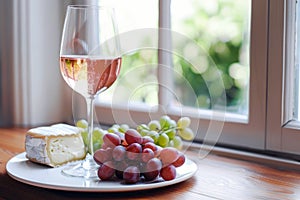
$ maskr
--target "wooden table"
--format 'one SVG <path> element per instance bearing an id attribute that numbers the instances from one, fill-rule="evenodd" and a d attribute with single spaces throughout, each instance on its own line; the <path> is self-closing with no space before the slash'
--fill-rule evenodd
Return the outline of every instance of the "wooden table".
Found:
<path id="1" fill-rule="evenodd" d="M 269 200 L 273 199 L 284 200 L 293 200 L 300 199 L 300 170 L 295 169 L 293 170 L 289 169 L 283 165 L 274 166 L 268 162 L 270 164 L 264 164 L 226 156 L 218 154 L 212 153 L 200 160 L 197 148 L 192 148 L 187 153 L 190 159 L 194 160 L 198 166 L 198 170 L 194 177 L 188 180 L 178 184 L 161 188 L 135 192 L 113 193 L 87 193 L 60 191 L 36 187 L 21 183 L 11 178 L 6 172 L 5 166 L 9 159 L 19 153 L 24 151 L 24 144 L 26 129 L 21 129 L 13 128 L 11 129 L 0 129 L 0 199 L 73 199 L 156 199 L 154 200 L 163 199 L 169 200 L 178 199 L 186 199 L 190 200 L 197 199 L 226 199 L 233 200 L 264 199 Z"/>

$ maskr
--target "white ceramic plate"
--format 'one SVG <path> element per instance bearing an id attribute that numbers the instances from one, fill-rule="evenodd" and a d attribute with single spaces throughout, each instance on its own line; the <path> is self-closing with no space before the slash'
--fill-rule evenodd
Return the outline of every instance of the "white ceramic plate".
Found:
<path id="1" fill-rule="evenodd" d="M 25 157 L 26 153 L 24 152 L 17 155 L 8 161 L 6 168 L 8 174 L 13 178 L 21 182 L 34 186 L 52 189 L 69 191 L 92 192 L 120 192 L 131 191 L 144 190 L 162 187 L 172 185 L 186 180 L 190 178 L 194 175 L 197 170 L 197 166 L 194 162 L 187 158 L 184 165 L 176 169 L 177 171 L 177 175 L 175 179 L 170 181 L 164 181 L 161 179 L 150 183 L 144 182 L 133 184 L 123 184 L 122 181 L 102 181 L 97 179 L 93 180 L 87 180 L 83 178 L 71 177 L 66 176 L 61 173 L 62 167 L 52 168 L 41 165 L 36 164 L 30 161 Z"/>

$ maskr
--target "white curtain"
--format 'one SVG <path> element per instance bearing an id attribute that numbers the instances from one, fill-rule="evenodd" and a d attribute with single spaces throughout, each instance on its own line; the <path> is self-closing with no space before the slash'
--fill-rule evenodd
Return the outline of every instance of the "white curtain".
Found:
<path id="1" fill-rule="evenodd" d="M 0 126 L 34 126 L 56 122 L 69 121 L 72 116 L 71 111 L 70 92 L 59 74 L 59 46 L 61 34 L 61 30 L 66 6 L 69 2 L 58 0 L 29 0 L 25 1 L 21 0 L 1 0 L 0 13 L 0 25 L 1 29 L 0 42 L 0 83 L 1 87 L 0 92 Z"/>
<path id="2" fill-rule="evenodd" d="M 98 0 L 50 0 L 0 0 L 0 26 L 1 30 L 0 35 L 0 126 L 15 126 L 28 127 L 63 122 L 73 122 L 72 109 L 72 91 L 63 80 L 59 70 L 59 49 L 62 29 L 66 8 L 68 4 L 97 4 Z"/>
<path id="3" fill-rule="evenodd" d="M 13 45 L 12 31 L 13 27 L 12 26 L 13 24 L 8 22 L 12 21 L 13 16 L 12 7 L 12 1 L 5 1 L 1 0 L 0 13 L 0 29 L 1 27 L 0 36 L 0 126 L 11 125 L 13 117 L 12 102 L 12 83 L 10 82 L 11 78 L 12 72 L 11 66 L 13 62 L 12 59 L 13 56 L 11 52 L 12 50 L 11 46 Z"/>

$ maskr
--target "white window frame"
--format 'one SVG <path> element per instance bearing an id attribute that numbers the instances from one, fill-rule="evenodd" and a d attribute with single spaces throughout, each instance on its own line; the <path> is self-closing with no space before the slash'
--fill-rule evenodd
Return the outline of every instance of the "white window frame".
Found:
<path id="1" fill-rule="evenodd" d="M 296 22 L 295 24 L 296 16 L 296 0 L 287 0 L 283 1 L 270 1 L 270 32 L 268 61 L 269 65 L 268 92 L 268 104 L 267 137 L 267 142 L 266 147 L 268 150 L 285 153 L 294 154 L 300 154 L 300 147 L 299 143 L 300 139 L 300 123 L 293 118 L 294 100 L 293 92 L 296 87 L 294 79 L 296 74 L 295 71 L 295 52 Z"/>
<path id="2" fill-rule="evenodd" d="M 266 100 L 267 78 L 267 65 L 268 31 L 268 0 L 252 0 L 251 28 L 250 53 L 250 81 L 249 110 L 249 116 L 248 121 L 241 120 L 226 112 L 225 117 L 221 115 L 225 120 L 210 120 L 211 116 L 219 115 L 213 112 L 209 113 L 207 118 L 199 118 L 198 113 L 194 114 L 187 109 L 182 110 L 182 114 L 192 117 L 192 127 L 197 129 L 197 134 L 196 140 L 203 141 L 212 144 L 218 139 L 218 143 L 227 145 L 231 145 L 254 149 L 265 149 Z M 149 118 L 158 118 L 162 113 L 160 109 L 148 111 L 149 108 L 139 109 L 138 107 L 130 108 L 125 106 L 113 107 L 109 104 L 96 104 L 96 113 L 98 113 L 98 119 L 101 123 L 108 124 L 116 123 L 114 116 L 117 114 L 119 118 L 123 119 L 122 123 L 126 123 L 133 125 L 149 121 Z M 159 0 L 160 13 L 160 28 L 168 28 L 170 25 L 170 0 Z M 159 53 L 159 64 L 170 64 L 167 54 Z M 168 102 L 168 96 L 163 96 L 159 92 L 159 104 L 163 106 Z M 165 83 L 170 81 L 163 76 L 162 71 L 158 70 L 158 79 Z M 173 117 L 178 117 L 178 113 L 168 112 Z"/>

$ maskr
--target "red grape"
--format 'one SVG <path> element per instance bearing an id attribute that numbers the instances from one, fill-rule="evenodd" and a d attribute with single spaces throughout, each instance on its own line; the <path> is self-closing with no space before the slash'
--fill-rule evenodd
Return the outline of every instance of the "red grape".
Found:
<path id="1" fill-rule="evenodd" d="M 154 143 L 153 137 L 152 139 L 150 136 L 145 136 L 143 137 L 142 138 L 142 144 L 145 144 L 149 142 Z"/>
<path id="2" fill-rule="evenodd" d="M 155 152 L 155 157 L 159 157 L 162 149 L 163 149 L 161 146 L 157 145 L 157 150 Z"/>
<path id="3" fill-rule="evenodd" d="M 129 144 L 135 143 L 142 144 L 143 138 L 142 140 L 142 136 L 139 133 L 139 132 L 134 129 L 128 129 L 125 133 L 125 139 L 127 143 L 127 144 L 131 145 Z"/>
<path id="4" fill-rule="evenodd" d="M 124 133 L 118 132 L 119 131 L 113 133 L 117 135 L 120 137 L 121 141 L 121 142 L 125 140 L 125 138 Z"/>
<path id="5" fill-rule="evenodd" d="M 147 162 L 154 157 L 154 151 L 153 153 L 152 149 L 148 148 L 144 148 L 142 152 L 142 154 L 141 158 L 143 162 Z"/>
<path id="6" fill-rule="evenodd" d="M 112 161 L 108 161 L 106 162 L 102 165 L 99 167 L 98 172 L 98 177 L 102 180 L 108 180 L 112 178 L 115 173 L 115 171 L 114 166 Z"/>
<path id="7" fill-rule="evenodd" d="M 156 152 L 158 148 L 156 144 L 155 146 L 155 144 L 151 142 L 148 142 L 143 145 L 143 149 L 148 148 L 149 148 L 154 152 Z"/>
<path id="8" fill-rule="evenodd" d="M 144 173 L 144 176 L 146 180 L 153 180 L 158 176 L 160 171 L 162 167 L 162 165 L 161 161 L 157 158 L 153 158 L 149 160 L 146 165 Z"/>
<path id="9" fill-rule="evenodd" d="M 160 176 L 165 180 L 167 181 L 172 180 L 176 178 L 176 170 L 175 166 L 171 165 L 169 165 L 167 166 L 162 168 L 160 172 Z"/>
<path id="10" fill-rule="evenodd" d="M 101 145 L 101 149 L 105 149 L 110 148 L 106 143 L 104 143 Z"/>
<path id="11" fill-rule="evenodd" d="M 139 157 L 141 152 L 142 152 L 142 148 L 140 144 L 136 143 L 134 143 L 130 144 L 126 149 L 127 153 L 127 158 L 130 160 L 138 160 Z"/>
<path id="12" fill-rule="evenodd" d="M 179 167 L 183 165 L 185 162 L 185 155 L 183 153 L 179 153 L 179 156 L 177 160 L 172 163 L 175 167 Z"/>
<path id="13" fill-rule="evenodd" d="M 145 180 L 150 181 L 151 181 L 157 178 L 160 172 L 160 171 L 155 170 L 155 171 L 144 172 L 144 174 Z"/>
<path id="14" fill-rule="evenodd" d="M 126 148 L 123 146 L 119 145 L 115 147 L 112 152 L 112 156 L 115 161 L 122 161 L 124 158 L 126 154 Z"/>
<path id="15" fill-rule="evenodd" d="M 137 183 L 139 181 L 140 177 L 140 169 L 139 171 L 138 167 L 134 166 L 130 166 L 128 167 L 124 170 L 123 177 L 124 181 L 125 179 L 125 183 Z"/>
<path id="16" fill-rule="evenodd" d="M 100 165 L 107 161 L 111 159 L 111 148 L 106 148 L 108 149 L 99 149 L 94 153 L 93 157 L 96 163 Z"/>
<path id="17" fill-rule="evenodd" d="M 119 162 L 115 163 L 115 167 L 116 171 L 115 169 L 115 174 L 119 179 L 123 179 L 123 174 L 124 170 L 128 167 L 128 164 L 124 161 Z"/>
<path id="18" fill-rule="evenodd" d="M 167 166 L 167 165 L 171 164 L 177 160 L 179 156 L 179 154 L 178 150 L 172 147 L 166 147 L 161 150 L 160 155 L 159 155 L 161 160 L 163 164 L 163 166 Z"/>
<path id="19" fill-rule="evenodd" d="M 147 163 L 146 167 L 146 171 L 152 171 L 156 170 L 160 171 L 162 167 L 162 165 L 161 161 L 157 158 L 154 158 L 150 159 Z"/>
<path id="20" fill-rule="evenodd" d="M 119 136 L 115 134 L 111 133 L 108 133 L 103 136 L 103 141 L 107 146 L 112 147 L 112 148 L 121 144 L 121 140 Z"/>

